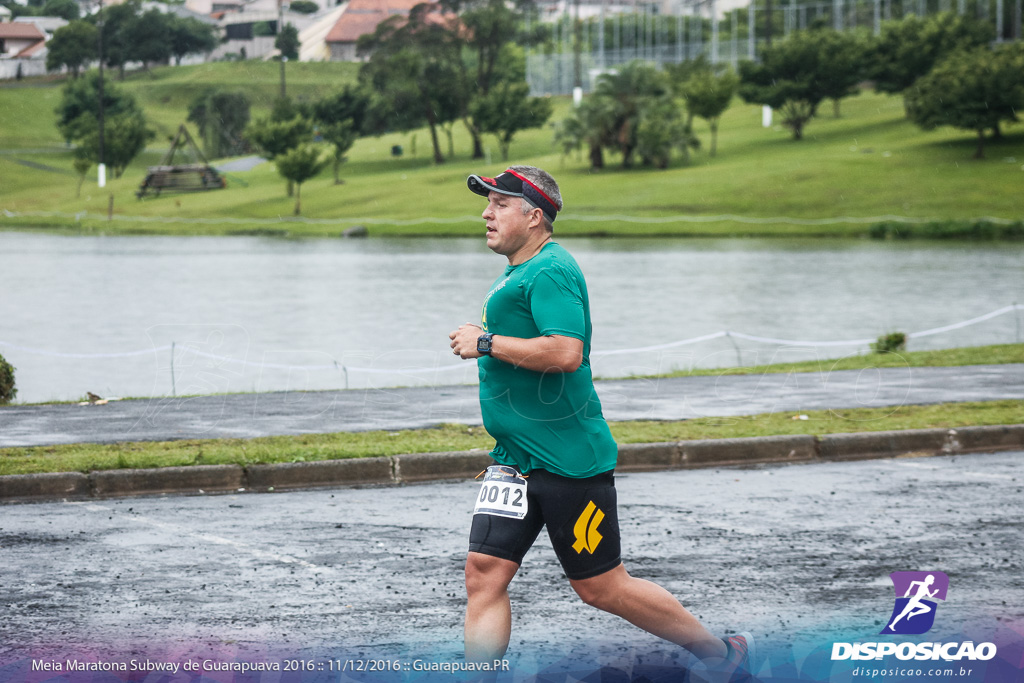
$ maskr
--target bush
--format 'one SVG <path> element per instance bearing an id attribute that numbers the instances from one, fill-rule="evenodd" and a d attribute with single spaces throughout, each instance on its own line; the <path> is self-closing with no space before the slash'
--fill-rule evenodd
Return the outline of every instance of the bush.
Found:
<path id="1" fill-rule="evenodd" d="M 4 405 L 8 404 L 16 397 L 17 393 L 15 382 L 14 367 L 7 362 L 1 354 L 0 356 L 0 405 Z"/>
<path id="2" fill-rule="evenodd" d="M 953 239 L 983 241 L 1003 240 L 1010 241 L 1019 241 L 1024 239 L 1024 222 L 999 223 L 983 220 L 949 220 L 945 221 L 933 221 L 917 224 L 903 223 L 890 221 L 873 224 L 869 230 L 869 236 L 874 239 Z"/>
<path id="3" fill-rule="evenodd" d="M 901 332 L 893 332 L 878 337 L 877 341 L 871 345 L 872 351 L 879 354 L 886 353 L 894 353 L 898 351 L 902 351 L 906 349 L 906 334 Z"/>
<path id="4" fill-rule="evenodd" d="M 289 7 L 292 11 L 304 14 L 313 14 L 320 10 L 319 5 L 311 0 L 294 0 Z"/>

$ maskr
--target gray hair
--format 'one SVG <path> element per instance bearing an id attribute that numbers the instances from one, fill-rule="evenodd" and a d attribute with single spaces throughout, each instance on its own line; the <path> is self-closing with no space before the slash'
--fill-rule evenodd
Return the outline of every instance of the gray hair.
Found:
<path id="1" fill-rule="evenodd" d="M 531 166 L 510 166 L 509 169 L 528 179 L 550 198 L 557 206 L 560 211 L 564 207 L 558 184 L 550 174 L 539 168 Z M 536 207 L 523 197 L 522 202 L 522 208 L 524 215 Z M 549 232 L 553 232 L 553 226 L 550 220 L 544 215 L 543 220 L 545 229 Z"/>

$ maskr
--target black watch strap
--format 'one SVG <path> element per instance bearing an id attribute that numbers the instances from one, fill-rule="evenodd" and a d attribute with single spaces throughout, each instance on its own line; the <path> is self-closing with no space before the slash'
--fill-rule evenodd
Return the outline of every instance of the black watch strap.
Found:
<path id="1" fill-rule="evenodd" d="M 493 333 L 484 333 L 479 336 L 477 342 L 477 351 L 484 355 L 491 355 Z"/>

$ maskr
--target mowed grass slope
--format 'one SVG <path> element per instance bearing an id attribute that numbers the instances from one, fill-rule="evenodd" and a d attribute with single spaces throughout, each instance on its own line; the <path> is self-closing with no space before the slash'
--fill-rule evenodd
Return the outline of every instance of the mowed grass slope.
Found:
<path id="1" fill-rule="evenodd" d="M 705 146 L 686 167 L 678 157 L 669 170 L 620 169 L 617 155 L 607 154 L 607 169 L 594 173 L 579 154 L 563 155 L 555 145 L 552 126 L 520 133 L 513 144 L 509 162 L 501 160 L 493 138 L 485 138 L 490 160 L 470 160 L 470 140 L 461 122 L 453 126 L 454 157 L 440 165 L 432 164 L 429 133 L 425 130 L 358 140 L 341 169 L 344 184 L 334 185 L 329 169 L 303 186 L 303 222 L 290 221 L 294 204 L 272 162 L 246 172 L 228 173 L 228 190 L 193 194 L 168 194 L 139 201 L 133 196 L 149 165 L 159 161 L 194 95 L 209 85 L 245 90 L 254 99 L 254 116 L 266 115 L 279 89 L 279 66 L 273 63 L 243 62 L 156 69 L 150 74 L 133 74 L 122 86 L 137 95 L 158 135 L 147 151 L 104 190 L 96 189 L 93 174 L 76 198 L 77 177 L 70 173 L 71 157 L 55 128 L 53 110 L 60 98 L 60 86 L 0 88 L 0 114 L 5 122 L 0 137 L 0 155 L 0 210 L 88 215 L 79 223 L 70 218 L 0 217 L 0 226 L 60 225 L 113 232 L 227 233 L 259 229 L 282 230 L 292 234 L 335 235 L 355 223 L 365 223 L 373 234 L 476 234 L 480 206 L 465 194 L 465 176 L 472 172 L 497 173 L 508 163 L 529 163 L 550 169 L 560 180 L 568 207 L 558 223 L 561 234 L 862 235 L 868 224 L 801 225 L 767 222 L 771 218 L 824 219 L 894 215 L 925 218 L 1024 218 L 1019 189 L 1024 177 L 1024 126 L 1009 126 L 1002 141 L 989 145 L 987 160 L 973 161 L 974 135 L 946 128 L 925 133 L 904 119 L 902 99 L 867 92 L 843 102 L 841 119 L 833 118 L 830 105 L 807 127 L 804 141 L 793 141 L 785 128 L 761 128 L 761 110 L 736 99 L 721 121 L 717 157 L 707 156 L 711 136 L 704 121 L 697 120 L 697 132 Z M 312 100 L 334 92 L 357 77 L 355 65 L 299 63 L 287 65 L 288 93 L 297 99 Z M 678 216 L 716 216 L 732 214 L 755 221 L 663 222 L 657 219 Z M 566 98 L 556 98 L 552 124 L 565 117 L 571 105 Z M 119 220 L 105 221 L 110 194 Z M 66 171 L 61 173 L 18 164 L 17 159 Z M 392 145 L 403 145 L 404 156 L 391 157 Z M 624 222 L 616 216 L 634 216 L 649 222 Z M 448 141 L 440 131 L 442 148 L 447 155 Z"/>

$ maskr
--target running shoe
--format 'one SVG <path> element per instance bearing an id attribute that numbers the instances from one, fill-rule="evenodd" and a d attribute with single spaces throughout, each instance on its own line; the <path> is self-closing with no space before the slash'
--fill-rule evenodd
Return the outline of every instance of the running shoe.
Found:
<path id="1" fill-rule="evenodd" d="M 745 681 L 752 681 L 754 670 L 753 663 L 756 653 L 754 639 L 751 633 L 745 632 L 724 638 L 728 648 L 728 653 L 722 667 L 722 672 L 728 674 L 728 681 L 732 682 Z"/>

